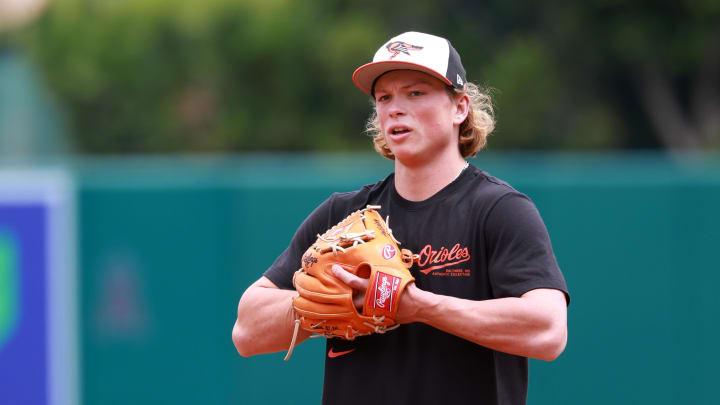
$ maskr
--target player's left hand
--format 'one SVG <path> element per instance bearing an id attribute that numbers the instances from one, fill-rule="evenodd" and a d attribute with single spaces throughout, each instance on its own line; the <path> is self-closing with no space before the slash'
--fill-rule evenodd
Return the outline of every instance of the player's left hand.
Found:
<path id="1" fill-rule="evenodd" d="M 333 275 L 353 289 L 353 303 L 360 313 L 362 311 L 362 307 L 364 302 L 365 294 L 369 284 L 369 280 L 357 276 L 347 271 L 338 265 L 333 265 L 332 268 Z"/>

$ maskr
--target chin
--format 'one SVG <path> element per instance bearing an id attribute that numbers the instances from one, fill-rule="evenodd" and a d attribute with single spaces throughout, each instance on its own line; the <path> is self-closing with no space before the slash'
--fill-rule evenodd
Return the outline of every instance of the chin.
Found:
<path id="1" fill-rule="evenodd" d="M 396 151 L 392 151 L 395 157 L 395 160 L 401 163 L 406 166 L 415 166 L 421 163 L 425 160 L 420 154 L 400 148 L 400 149 Z"/>

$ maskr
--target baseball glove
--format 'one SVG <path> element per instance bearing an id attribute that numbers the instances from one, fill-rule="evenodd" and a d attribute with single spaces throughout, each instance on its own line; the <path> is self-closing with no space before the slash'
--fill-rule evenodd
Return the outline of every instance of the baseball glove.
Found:
<path id="1" fill-rule="evenodd" d="M 405 248 L 401 250 L 388 225 L 378 213 L 379 206 L 368 205 L 365 209 L 355 211 L 342 221 L 318 237 L 316 241 L 304 254 L 301 261 L 302 268 L 294 274 L 293 283 L 299 295 L 293 299 L 293 307 L 297 315 L 294 334 L 286 359 L 291 355 L 299 327 L 315 333 L 314 337 L 322 336 L 352 340 L 359 336 L 385 332 L 399 327 L 395 320 L 400 298 L 406 285 L 415 280 L 409 270 L 417 256 Z M 335 263 L 359 277 L 369 279 L 362 311 L 358 312 L 353 302 L 352 289 L 333 275 L 332 267 Z"/>

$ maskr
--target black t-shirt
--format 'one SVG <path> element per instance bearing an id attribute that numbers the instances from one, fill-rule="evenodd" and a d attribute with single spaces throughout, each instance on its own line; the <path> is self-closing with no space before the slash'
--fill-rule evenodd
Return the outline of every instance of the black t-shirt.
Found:
<path id="1" fill-rule="evenodd" d="M 434 293 L 474 300 L 517 297 L 538 287 L 562 290 L 569 301 L 566 283 L 556 261 L 545 225 L 533 203 L 506 183 L 470 165 L 456 180 L 425 201 L 412 202 L 400 197 L 394 186 L 394 175 L 354 192 L 334 194 L 313 211 L 298 229 L 289 246 L 263 275 L 282 289 L 293 289 L 292 275 L 300 266 L 301 256 L 317 237 L 351 213 L 368 205 L 381 205 L 380 214 L 389 217 L 389 225 L 402 247 L 420 255 L 419 261 L 410 269 L 419 288 Z M 492 350 L 421 323 L 411 323 L 384 334 L 359 337 L 353 341 L 327 339 L 323 404 L 420 404 L 439 403 L 462 404 L 525 404 L 528 384 L 528 358 Z"/>

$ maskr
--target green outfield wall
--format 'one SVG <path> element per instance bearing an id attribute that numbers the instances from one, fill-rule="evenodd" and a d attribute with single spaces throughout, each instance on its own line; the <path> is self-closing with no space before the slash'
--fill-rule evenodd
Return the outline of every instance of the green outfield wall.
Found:
<path id="1" fill-rule="evenodd" d="M 147 158 L 86 160 L 73 166 L 78 180 L 79 291 L 82 399 L 87 404 L 312 404 L 320 401 L 323 369 L 323 338 L 300 345 L 289 362 L 282 362 L 283 353 L 246 358 L 238 356 L 230 339 L 238 300 L 246 287 L 258 278 L 284 248 L 305 216 L 334 191 L 349 191 L 381 179 L 393 169 L 390 162 L 372 155 L 256 155 L 228 157 Z M 716 290 L 720 282 L 720 155 L 669 156 L 654 154 L 517 154 L 485 153 L 471 162 L 510 183 L 535 201 L 546 223 L 572 295 L 569 313 L 569 341 L 566 351 L 555 362 L 532 361 L 528 404 L 707 404 L 716 402 L 720 304 Z"/>

